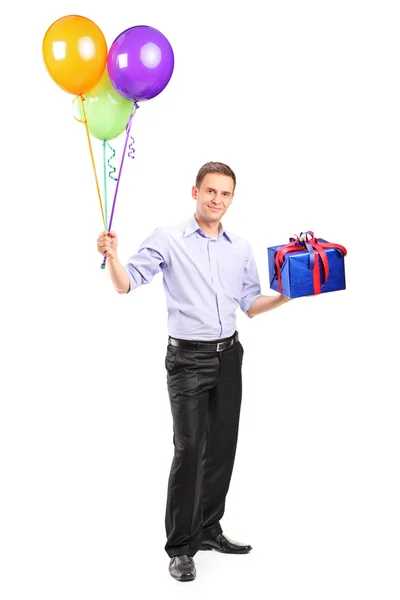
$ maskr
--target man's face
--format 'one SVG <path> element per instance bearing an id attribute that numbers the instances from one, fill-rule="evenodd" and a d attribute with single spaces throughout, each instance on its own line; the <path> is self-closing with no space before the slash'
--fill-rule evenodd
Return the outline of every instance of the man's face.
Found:
<path id="1" fill-rule="evenodd" d="M 192 189 L 192 195 L 196 202 L 196 212 L 206 221 L 211 222 L 220 220 L 232 202 L 234 195 L 234 183 L 231 177 L 217 173 L 210 173 L 205 176 L 201 184 L 199 189 L 194 185 Z"/>

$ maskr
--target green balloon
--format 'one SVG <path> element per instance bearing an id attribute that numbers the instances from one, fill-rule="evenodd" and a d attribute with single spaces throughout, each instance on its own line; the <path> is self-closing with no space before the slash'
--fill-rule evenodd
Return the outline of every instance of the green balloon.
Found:
<path id="1" fill-rule="evenodd" d="M 89 132 L 96 138 L 103 141 L 108 141 L 116 138 L 124 131 L 131 115 L 134 103 L 124 98 L 116 91 L 111 82 L 106 68 L 100 81 L 91 91 L 83 95 L 85 102 L 85 108 Z M 84 115 L 82 105 L 82 99 L 78 96 L 73 103 L 74 116 L 79 120 L 84 120 Z"/>

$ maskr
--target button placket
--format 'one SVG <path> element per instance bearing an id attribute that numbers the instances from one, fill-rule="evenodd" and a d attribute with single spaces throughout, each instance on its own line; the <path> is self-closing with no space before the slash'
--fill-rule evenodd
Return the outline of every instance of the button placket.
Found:
<path id="1" fill-rule="evenodd" d="M 210 266 L 212 281 L 214 288 L 216 299 L 217 310 L 220 327 L 220 335 L 222 335 L 222 326 L 220 310 L 220 303 L 218 293 L 218 287 L 219 283 L 218 274 L 218 268 L 217 257 L 215 253 L 216 246 L 214 252 L 210 248 L 210 243 L 217 240 L 215 239 L 208 239 L 208 253 L 210 262 Z"/>

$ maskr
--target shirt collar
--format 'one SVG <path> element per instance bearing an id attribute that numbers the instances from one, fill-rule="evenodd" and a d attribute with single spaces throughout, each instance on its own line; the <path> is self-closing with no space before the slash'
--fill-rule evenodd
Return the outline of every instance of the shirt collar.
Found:
<path id="1" fill-rule="evenodd" d="M 196 219 L 194 213 L 185 223 L 184 237 L 188 236 L 197 231 L 202 231 Z M 224 228 L 221 221 L 220 223 L 220 229 L 219 236 L 225 235 L 226 238 L 232 243 L 232 237 Z"/>

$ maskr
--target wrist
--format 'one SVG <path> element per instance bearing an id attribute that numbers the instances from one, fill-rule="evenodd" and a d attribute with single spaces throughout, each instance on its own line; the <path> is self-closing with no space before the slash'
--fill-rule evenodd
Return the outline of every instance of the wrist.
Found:
<path id="1" fill-rule="evenodd" d="M 106 264 L 107 264 L 112 268 L 118 268 L 118 265 L 122 264 L 120 263 L 117 255 L 111 256 L 108 255 L 108 252 L 107 255 Z"/>

